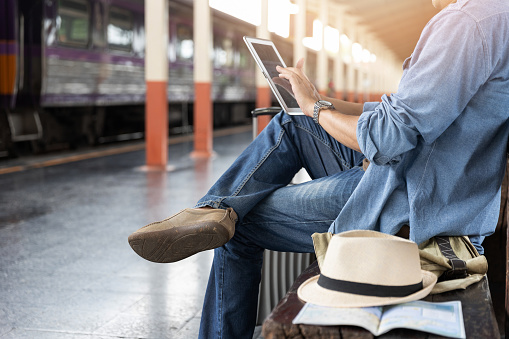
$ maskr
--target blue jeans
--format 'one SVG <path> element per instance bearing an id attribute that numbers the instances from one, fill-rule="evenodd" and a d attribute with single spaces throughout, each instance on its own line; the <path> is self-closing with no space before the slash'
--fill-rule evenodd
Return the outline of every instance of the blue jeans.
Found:
<path id="1" fill-rule="evenodd" d="M 210 206 L 216 208 L 232 207 L 239 216 L 234 237 L 226 244 L 215 251 L 203 308 L 200 329 L 200 338 L 252 338 L 256 320 L 258 295 L 264 249 L 289 252 L 314 252 L 311 234 L 318 232 L 327 232 L 362 177 L 363 172 L 360 166 L 365 156 L 344 146 L 335 140 L 310 118 L 305 116 L 289 116 L 283 112 L 275 116 L 259 136 L 253 141 L 196 206 Z M 313 180 L 302 184 L 288 185 L 294 176 L 303 166 Z"/>

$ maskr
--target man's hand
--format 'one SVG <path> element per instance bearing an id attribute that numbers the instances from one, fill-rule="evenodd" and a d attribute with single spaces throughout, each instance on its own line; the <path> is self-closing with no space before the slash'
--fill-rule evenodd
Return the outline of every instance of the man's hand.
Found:
<path id="1" fill-rule="evenodd" d="M 335 109 L 321 109 L 319 125 L 334 138 L 344 145 L 358 151 L 360 151 L 356 135 L 356 130 L 358 119 L 362 112 L 362 104 L 350 103 L 334 99 Z M 303 71 L 304 59 L 300 59 L 297 63 L 296 67 L 289 67 L 285 68 L 278 66 L 276 67 L 280 77 L 289 80 L 296 99 L 303 112 L 306 116 L 312 117 L 315 102 L 322 99 L 315 87 L 308 78 Z"/>
<path id="2" fill-rule="evenodd" d="M 297 63 L 296 67 L 289 67 L 285 68 L 278 66 L 276 68 L 279 73 L 279 77 L 289 80 L 290 83 L 297 102 L 305 115 L 312 117 L 314 104 L 317 101 L 322 99 L 315 87 L 308 78 L 303 71 L 304 60 L 302 57 Z"/>

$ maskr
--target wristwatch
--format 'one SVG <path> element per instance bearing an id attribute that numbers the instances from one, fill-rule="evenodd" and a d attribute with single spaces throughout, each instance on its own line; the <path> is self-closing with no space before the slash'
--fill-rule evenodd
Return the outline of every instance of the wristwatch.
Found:
<path id="1" fill-rule="evenodd" d="M 332 103 L 329 102 L 324 100 L 320 100 L 316 102 L 315 102 L 314 106 L 313 115 L 313 119 L 315 122 L 315 123 L 319 124 L 318 118 L 319 119 L 320 110 L 323 108 L 333 109 L 335 108 Z"/>

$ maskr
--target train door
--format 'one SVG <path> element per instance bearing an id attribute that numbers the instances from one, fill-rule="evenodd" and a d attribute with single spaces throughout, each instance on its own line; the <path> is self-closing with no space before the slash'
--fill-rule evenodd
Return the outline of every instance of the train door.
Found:
<path id="1" fill-rule="evenodd" d="M 5 152 L 12 148 L 13 143 L 23 141 L 40 139 L 42 132 L 41 125 L 37 109 L 40 91 L 41 41 L 42 2 L 35 2 L 27 0 L 1 0 L 0 5 L 6 10 L 5 21 L 1 23 L 2 29 L 0 40 L 7 48 L 2 49 L 7 53 L 0 52 L 0 67 L 1 71 L 0 82 L 0 93 L 2 97 L 0 105 L 1 110 L 0 117 L 0 139 Z"/>
<path id="2" fill-rule="evenodd" d="M 16 22 L 16 17 L 18 10 L 16 1 L 12 0 L 0 0 L 0 7 L 4 13 L 3 17 L 5 20 L 0 21 L 0 107 L 12 107 L 16 94 L 16 82 L 18 63 L 18 44 L 17 40 L 18 32 Z"/>
<path id="3" fill-rule="evenodd" d="M 14 104 L 16 93 L 16 82 L 18 63 L 17 32 L 16 26 L 17 8 L 17 2 L 14 0 L 0 0 L 0 8 L 5 19 L 0 22 L 0 156 L 4 156 L 8 154 L 8 149 L 11 148 L 11 139 L 10 130 L 7 118 L 7 112 Z"/>

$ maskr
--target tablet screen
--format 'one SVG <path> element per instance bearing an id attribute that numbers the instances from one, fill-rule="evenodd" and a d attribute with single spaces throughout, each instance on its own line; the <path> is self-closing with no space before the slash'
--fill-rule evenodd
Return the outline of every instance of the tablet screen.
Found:
<path id="1" fill-rule="evenodd" d="M 271 45 L 263 44 L 252 42 L 252 45 L 259 57 L 268 73 L 268 75 L 275 85 L 282 98 L 286 104 L 288 108 L 299 108 L 297 101 L 296 101 L 290 84 L 288 80 L 279 77 L 279 73 L 276 69 L 276 66 L 283 66 L 281 63 L 279 58 L 275 51 Z"/>

